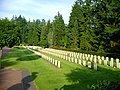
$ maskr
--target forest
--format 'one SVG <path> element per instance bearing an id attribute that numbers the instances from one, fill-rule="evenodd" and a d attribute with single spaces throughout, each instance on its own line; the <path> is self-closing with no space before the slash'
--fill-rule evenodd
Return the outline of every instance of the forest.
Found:
<path id="1" fill-rule="evenodd" d="M 61 49 L 70 50 L 74 50 L 82 52 L 87 52 L 106 53 L 110 53 L 115 54 L 116 57 L 120 52 L 120 0 L 78 0 L 73 4 L 69 19 L 69 23 L 65 25 L 62 15 L 59 11 L 52 21 L 50 20 L 46 21 L 43 19 L 41 20 L 39 19 L 31 21 L 27 21 L 24 16 L 20 15 L 18 17 L 14 15 L 12 19 L 4 18 L 0 18 L 0 48 L 7 47 L 12 47 L 16 45 L 24 44 L 25 45 L 29 45 L 40 46 L 45 48 L 47 47 Z"/>

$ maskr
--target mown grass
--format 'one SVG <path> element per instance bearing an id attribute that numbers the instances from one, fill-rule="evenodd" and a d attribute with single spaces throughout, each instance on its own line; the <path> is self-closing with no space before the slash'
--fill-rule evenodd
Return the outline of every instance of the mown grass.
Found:
<path id="1" fill-rule="evenodd" d="M 77 64 L 71 63 L 51 55 L 47 54 L 48 56 L 58 60 L 61 61 L 61 67 L 60 69 L 56 67 L 50 63 L 46 60 L 42 59 L 41 57 L 37 56 L 31 52 L 26 49 L 20 48 L 14 48 L 7 56 L 7 57 L 2 60 L 2 66 L 7 67 L 12 67 L 18 69 L 26 69 L 30 70 L 31 74 L 32 76 L 33 74 L 34 81 L 36 85 L 38 90 L 89 90 L 88 87 L 89 85 L 97 83 L 98 81 L 107 80 L 111 80 L 109 81 L 116 80 L 120 80 L 120 70 L 118 69 L 113 68 L 109 67 L 105 67 L 99 64 L 98 71 L 92 70 L 85 67 L 81 66 Z"/>

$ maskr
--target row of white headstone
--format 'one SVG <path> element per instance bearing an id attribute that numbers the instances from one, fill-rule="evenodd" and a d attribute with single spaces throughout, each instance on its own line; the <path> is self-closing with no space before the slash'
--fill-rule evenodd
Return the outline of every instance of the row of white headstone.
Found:
<path id="1" fill-rule="evenodd" d="M 97 63 L 93 63 L 90 61 L 83 60 L 71 57 L 63 55 L 64 54 L 58 54 L 60 53 L 56 52 L 49 51 L 45 49 L 41 50 L 40 51 L 42 52 L 53 55 L 54 56 L 55 56 L 68 61 L 70 62 L 74 62 L 73 63 L 81 65 L 86 67 L 91 68 L 95 70 L 97 70 Z"/>
<path id="2" fill-rule="evenodd" d="M 28 48 L 28 50 L 29 50 L 37 55 L 42 57 L 44 59 L 48 61 L 52 64 L 59 68 L 61 67 L 61 65 L 60 61 L 54 59 L 43 54 L 32 49 Z M 34 47 L 34 49 L 35 49 L 35 48 Z"/>
<path id="3" fill-rule="evenodd" d="M 62 55 L 67 56 L 68 56 L 69 59 L 71 57 L 76 58 L 82 60 L 90 61 L 96 63 L 107 66 L 110 66 L 116 68 L 120 68 L 120 61 L 117 57 L 117 59 L 101 56 L 93 55 L 81 53 L 71 52 L 66 51 L 58 50 L 48 48 L 44 50 L 55 53 L 57 52 Z"/>
<path id="4" fill-rule="evenodd" d="M 63 59 L 66 59 L 64 58 L 65 57 L 68 58 L 70 58 L 71 57 L 76 59 L 77 57 L 77 59 L 89 61 L 95 63 L 101 64 L 106 66 L 117 67 L 115 68 L 120 68 L 120 64 L 119 59 L 113 60 L 115 59 L 107 57 L 101 56 L 103 57 L 99 56 L 93 55 L 81 53 L 71 52 L 67 51 L 59 50 L 48 48 L 44 49 L 44 50 L 49 52 L 49 54 L 50 54 L 54 53 L 52 54 L 56 56 L 63 55 L 63 57 L 64 55 Z M 35 46 L 28 46 L 34 49 L 41 50 L 41 47 Z"/>

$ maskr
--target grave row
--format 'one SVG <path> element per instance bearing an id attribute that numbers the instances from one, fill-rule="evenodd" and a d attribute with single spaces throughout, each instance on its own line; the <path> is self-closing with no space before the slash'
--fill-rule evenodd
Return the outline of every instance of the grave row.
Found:
<path id="1" fill-rule="evenodd" d="M 59 68 L 61 67 L 60 61 L 58 61 L 54 59 L 43 54 L 32 49 L 28 47 L 28 51 L 29 50 L 39 56 L 41 56 L 41 57 L 49 62 Z M 35 48 L 34 47 L 34 49 L 35 49 Z"/>
<path id="2" fill-rule="evenodd" d="M 107 66 L 110 66 L 116 68 L 120 68 L 120 60 L 118 59 L 111 58 L 102 56 L 93 55 L 81 53 L 71 52 L 66 51 L 58 50 L 47 48 L 48 49 L 44 49 L 49 52 L 58 53 L 62 55 L 66 56 L 67 59 L 67 55 L 69 59 L 71 57 L 76 58 L 82 60 L 90 61 L 96 63 Z"/>
<path id="3" fill-rule="evenodd" d="M 89 61 L 83 60 L 82 60 L 75 58 L 63 55 L 64 54 L 59 55 L 61 54 L 58 54 L 58 52 L 54 53 L 46 50 L 47 49 L 44 49 L 39 51 L 42 52 L 53 55 L 54 56 L 55 56 L 68 61 L 71 62 L 81 65 L 86 67 L 91 68 L 95 70 L 97 70 L 97 63 L 93 63 Z"/>

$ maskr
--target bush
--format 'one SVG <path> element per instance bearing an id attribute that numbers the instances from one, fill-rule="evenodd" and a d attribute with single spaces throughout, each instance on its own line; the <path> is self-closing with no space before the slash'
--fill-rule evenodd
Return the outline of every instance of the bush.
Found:
<path id="1" fill-rule="evenodd" d="M 98 82 L 95 86 L 94 84 L 89 87 L 89 90 L 120 90 L 120 82 L 118 81 L 110 81 L 105 80 Z"/>

